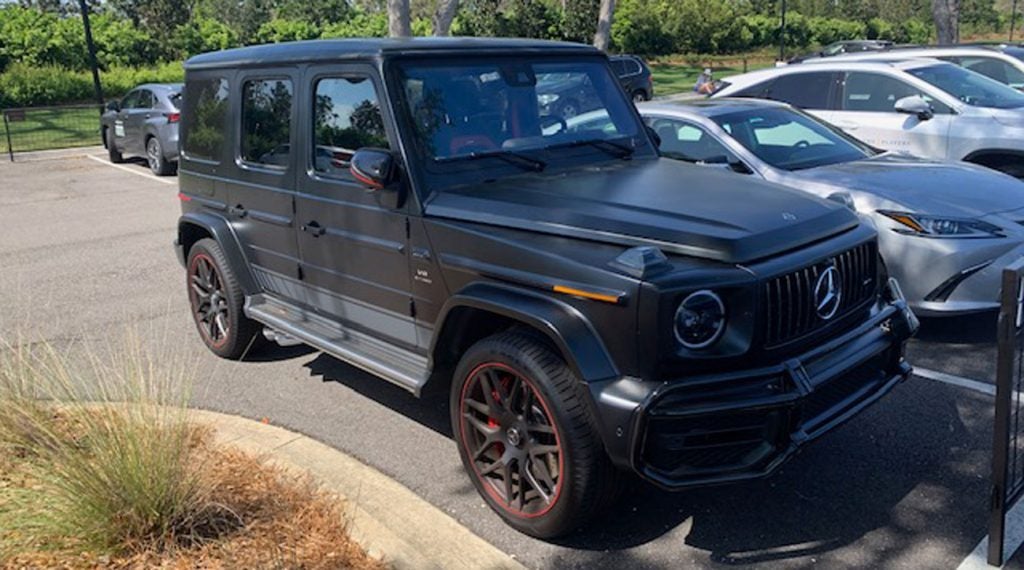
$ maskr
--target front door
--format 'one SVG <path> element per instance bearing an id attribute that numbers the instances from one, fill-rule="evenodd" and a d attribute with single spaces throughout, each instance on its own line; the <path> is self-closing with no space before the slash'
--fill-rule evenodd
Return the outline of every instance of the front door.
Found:
<path id="1" fill-rule="evenodd" d="M 304 157 L 296 203 L 297 230 L 306 294 L 315 308 L 338 322 L 413 348 L 417 344 L 411 300 L 408 249 L 409 220 L 405 208 L 391 209 L 383 205 L 379 195 L 369 191 L 354 179 L 348 168 L 353 153 L 361 147 L 395 148 L 380 102 L 378 77 L 371 66 L 345 65 L 309 69 L 303 83 L 309 87 L 303 107 L 310 112 L 302 121 L 311 126 L 300 143 Z"/>
<path id="2" fill-rule="evenodd" d="M 940 102 L 932 99 L 913 86 L 895 77 L 873 72 L 851 72 L 846 74 L 842 89 L 840 109 L 823 118 L 868 144 L 885 150 L 900 151 L 919 156 L 938 159 L 947 159 L 950 127 L 954 116 L 952 109 Z M 922 96 L 932 104 L 935 114 L 931 119 L 921 119 L 916 116 L 897 112 L 893 107 L 900 98 L 914 95 Z"/>
<path id="3" fill-rule="evenodd" d="M 234 106 L 238 114 L 233 121 L 238 136 L 233 155 L 232 175 L 226 180 L 228 200 L 228 215 L 261 287 L 284 298 L 301 301 L 301 296 L 298 292 L 299 262 L 295 231 L 294 192 L 298 162 L 293 154 L 295 130 L 297 71 L 286 68 L 282 69 L 246 71 L 238 75 L 238 92 L 232 96 L 240 98 L 240 104 Z"/>

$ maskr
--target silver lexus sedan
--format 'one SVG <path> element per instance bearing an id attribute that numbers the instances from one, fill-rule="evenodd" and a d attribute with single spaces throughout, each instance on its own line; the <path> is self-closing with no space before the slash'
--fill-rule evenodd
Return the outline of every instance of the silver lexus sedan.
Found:
<path id="1" fill-rule="evenodd" d="M 940 162 L 877 150 L 786 104 L 762 100 L 740 99 L 718 99 L 689 102 L 640 104 L 639 109 L 648 125 L 660 136 L 661 155 L 710 167 L 730 169 L 742 175 L 757 176 L 826 198 L 844 202 L 875 223 L 879 232 L 880 251 L 890 274 L 898 279 L 913 309 L 920 315 L 937 316 L 997 309 L 1001 269 L 1024 254 L 1024 182 L 987 168 L 960 162 Z M 583 116 L 569 128 L 580 129 L 587 122 L 599 122 L 599 118 Z"/>

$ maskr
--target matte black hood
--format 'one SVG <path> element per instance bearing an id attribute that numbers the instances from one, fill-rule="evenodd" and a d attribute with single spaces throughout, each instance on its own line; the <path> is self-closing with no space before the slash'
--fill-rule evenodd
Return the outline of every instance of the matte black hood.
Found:
<path id="1" fill-rule="evenodd" d="M 840 205 L 749 176 L 665 159 L 606 163 L 581 170 L 524 175 L 434 193 L 426 206 L 427 216 L 449 218 L 627 245 L 653 245 L 670 252 L 739 264 L 777 254 L 833 235 L 858 225 L 855 213 Z"/>

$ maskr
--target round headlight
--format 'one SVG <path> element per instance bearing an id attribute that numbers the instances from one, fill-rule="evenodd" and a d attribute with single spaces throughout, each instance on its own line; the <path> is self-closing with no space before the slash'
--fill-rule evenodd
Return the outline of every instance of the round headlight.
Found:
<path id="1" fill-rule="evenodd" d="M 710 290 L 700 290 L 689 295 L 680 304 L 676 312 L 674 322 L 674 331 L 677 341 L 687 348 L 692 349 L 701 349 L 709 346 L 717 340 L 724 330 L 726 323 L 725 307 L 719 296 Z"/>

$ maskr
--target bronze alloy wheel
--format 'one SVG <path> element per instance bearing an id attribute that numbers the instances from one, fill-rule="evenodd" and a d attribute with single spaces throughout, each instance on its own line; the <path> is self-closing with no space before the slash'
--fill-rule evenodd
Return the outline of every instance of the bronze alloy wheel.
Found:
<path id="1" fill-rule="evenodd" d="M 499 363 L 486 363 L 478 366 L 471 372 L 463 387 L 460 402 L 462 440 L 471 459 L 474 473 L 493 500 L 511 514 L 527 518 L 543 516 L 556 504 L 562 489 L 563 457 L 559 435 L 547 405 L 533 382 L 509 366 Z"/>
<path id="2" fill-rule="evenodd" d="M 213 348 L 223 347 L 230 335 L 230 324 L 229 305 L 223 279 L 214 261 L 203 252 L 192 257 L 188 270 L 189 294 L 193 315 L 204 340 Z"/>

